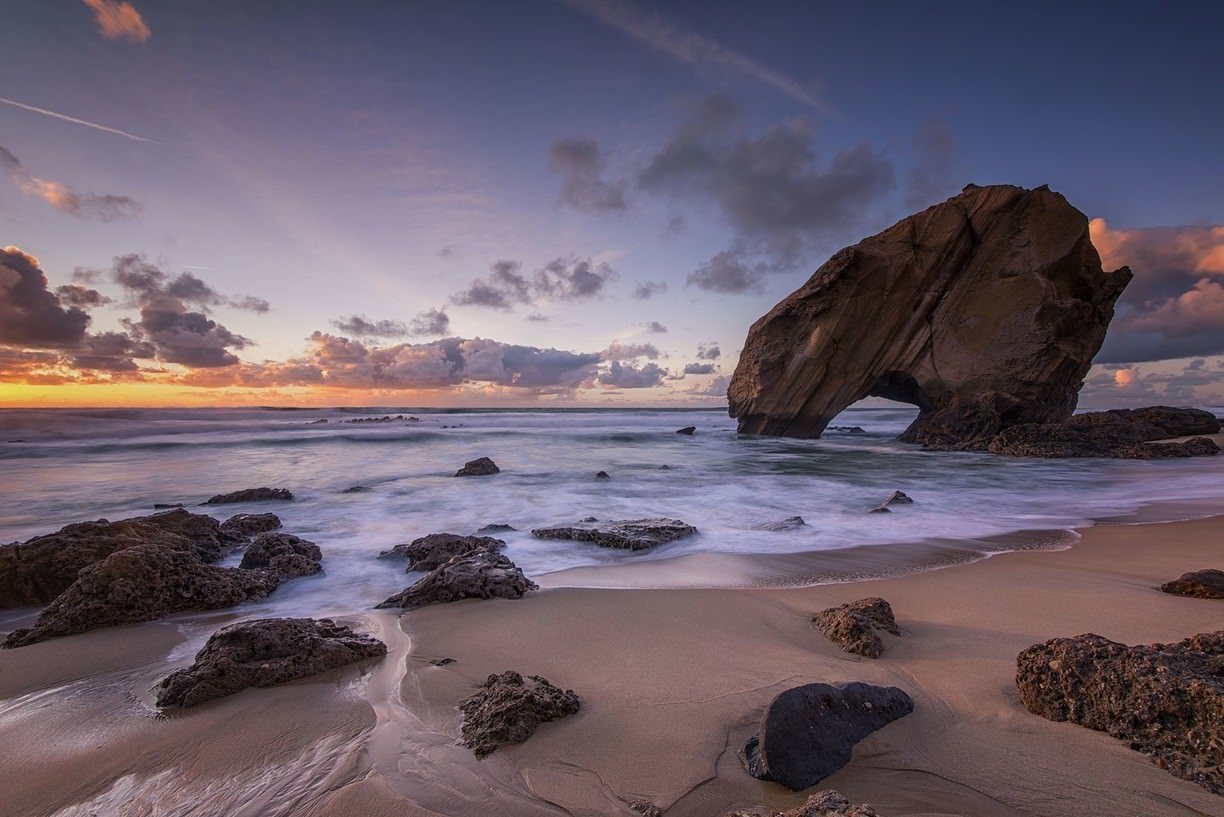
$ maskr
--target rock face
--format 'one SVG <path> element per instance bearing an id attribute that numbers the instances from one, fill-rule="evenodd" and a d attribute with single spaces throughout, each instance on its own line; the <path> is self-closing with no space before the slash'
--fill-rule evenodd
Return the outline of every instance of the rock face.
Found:
<path id="1" fill-rule="evenodd" d="M 498 466 L 488 457 L 481 457 L 475 460 L 469 461 L 460 469 L 456 472 L 455 476 L 459 477 L 468 476 L 481 476 L 497 474 L 501 471 Z"/>
<path id="2" fill-rule="evenodd" d="M 562 690 L 540 676 L 530 676 L 527 680 L 513 670 L 489 676 L 477 693 L 460 703 L 459 708 L 464 716 L 461 732 L 463 744 L 472 749 L 477 757 L 485 757 L 504 744 L 513 744 L 525 742 L 540 724 L 576 713 L 580 707 L 580 702 L 573 690 Z"/>
<path id="3" fill-rule="evenodd" d="M 175 671 L 160 682 L 157 697 L 158 707 L 190 707 L 252 687 L 267 687 L 305 677 L 361 660 L 386 655 L 387 649 L 384 644 L 370 636 L 357 633 L 328 619 L 276 618 L 244 622 L 224 627 L 212 635 L 189 667 Z"/>
<path id="4" fill-rule="evenodd" d="M 758 734 L 749 739 L 741 755 L 749 772 L 758 779 L 777 782 L 795 791 L 811 787 L 849 762 L 853 746 L 869 734 L 913 711 L 912 701 L 904 691 L 894 687 L 880 687 L 857 682 L 838 686 L 817 683 L 791 688 L 774 698 L 763 715 Z"/>
<path id="5" fill-rule="evenodd" d="M 879 396 L 919 406 L 920 414 L 901 439 L 944 446 L 980 447 L 1005 428 L 1018 424 L 1060 422 L 1071 416 L 1084 377 L 1103 340 L 1118 297 L 1132 276 L 1128 268 L 1106 273 L 1090 240 L 1087 218 L 1050 189 L 971 185 L 956 197 L 903 220 L 888 229 L 834 255 L 810 279 L 752 326 L 728 391 L 731 416 L 738 418 L 740 432 L 818 438 L 834 416 L 863 397 Z"/>
<path id="6" fill-rule="evenodd" d="M 838 644 L 847 652 L 858 654 L 870 658 L 879 658 L 885 647 L 877 631 L 882 630 L 895 636 L 900 635 L 891 606 L 882 598 L 874 597 L 862 599 L 817 613 L 811 620 L 829 639 Z"/>
<path id="7" fill-rule="evenodd" d="M 1185 573 L 1177 579 L 1166 583 L 1160 587 L 1163 592 L 1177 595 L 1208 599 L 1224 599 L 1224 571 L 1211 569 Z"/>
<path id="8" fill-rule="evenodd" d="M 1018 655 L 1016 683 L 1022 703 L 1029 711 L 1055 721 L 1068 721 L 1107 733 L 1150 755 L 1156 764 L 1176 776 L 1194 782 L 1217 794 L 1224 794 L 1224 631 L 1197 635 L 1179 643 L 1129 647 L 1093 634 L 1054 639 L 1027 649 Z"/>
<path id="9" fill-rule="evenodd" d="M 270 513 L 261 514 L 236 514 L 220 525 L 223 534 L 236 541 L 248 539 L 262 533 L 279 529 L 283 525 L 280 519 L 276 514 Z"/>
<path id="10" fill-rule="evenodd" d="M 443 603 L 470 598 L 483 599 L 499 598 L 516 599 L 539 587 L 529 580 L 511 560 L 500 554 L 484 550 L 466 555 L 453 557 L 429 572 L 413 585 L 378 604 L 377 608 L 397 608 L 409 610 L 437 603 Z"/>
<path id="11" fill-rule="evenodd" d="M 284 532 L 268 532 L 257 535 L 243 556 L 239 567 L 245 569 L 266 569 L 272 571 L 283 580 L 316 574 L 322 571 L 320 548 L 314 543 Z"/>
<path id="12" fill-rule="evenodd" d="M 503 540 L 486 536 L 466 536 L 450 533 L 433 533 L 416 539 L 409 543 L 397 545 L 393 548 L 380 554 L 378 558 L 405 558 L 408 563 L 408 571 L 427 571 L 436 569 L 453 557 L 464 556 L 474 553 L 497 553 L 506 545 Z"/>
<path id="13" fill-rule="evenodd" d="M 782 812 L 772 812 L 770 817 L 882 817 L 871 806 L 862 804 L 852 804 L 840 793 L 832 789 L 820 791 L 812 795 L 801 806 Z M 762 817 L 762 813 L 753 811 L 737 811 L 726 816 L 729 817 Z"/>
<path id="14" fill-rule="evenodd" d="M 209 505 L 264 501 L 293 501 L 295 498 L 292 492 L 287 489 L 277 488 L 260 487 L 216 495 L 207 500 L 204 504 Z"/>
<path id="15" fill-rule="evenodd" d="M 593 520 L 572 526 L 532 529 L 532 536 L 545 539 L 565 539 L 595 543 L 602 547 L 632 550 L 644 550 L 698 533 L 696 528 L 677 519 L 658 518 L 603 522 Z"/>
<path id="16" fill-rule="evenodd" d="M 1006 429 L 993 438 L 986 446 L 991 453 L 1030 457 L 1106 457 L 1144 459 L 1211 455 L 1219 452 L 1219 447 L 1210 439 L 1199 437 L 1180 443 L 1147 444 L 1153 441 L 1196 434 L 1214 434 L 1220 431 L 1220 421 L 1206 411 L 1157 406 L 1138 410 L 1118 410 L 1084 413 L 1055 424 L 1023 424 Z"/>

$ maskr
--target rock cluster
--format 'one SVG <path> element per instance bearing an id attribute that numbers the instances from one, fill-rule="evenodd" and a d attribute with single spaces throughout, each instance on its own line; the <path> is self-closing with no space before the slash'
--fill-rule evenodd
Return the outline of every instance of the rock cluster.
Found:
<path id="1" fill-rule="evenodd" d="M 870 658 L 879 658 L 885 648 L 878 631 L 882 630 L 895 636 L 901 635 L 891 607 L 883 598 L 873 597 L 862 599 L 822 611 L 813 616 L 812 621 L 829 639 L 841 646 L 843 650 Z"/>
<path id="2" fill-rule="evenodd" d="M 378 608 L 397 608 L 409 610 L 437 603 L 445 603 L 469 598 L 482 599 L 502 598 L 517 599 L 538 588 L 510 559 L 496 552 L 478 551 L 466 555 L 453 557 L 427 573 L 414 584 L 377 605 Z"/>
<path id="3" fill-rule="evenodd" d="M 214 495 L 203 504 L 209 505 L 265 501 L 292 501 L 296 498 L 289 489 L 261 487 L 258 488 L 246 489 L 224 494 Z"/>
<path id="4" fill-rule="evenodd" d="M 1197 598 L 1212 599 L 1224 599 L 1224 571 L 1212 569 L 1184 573 L 1177 579 L 1163 584 L 1160 589 L 1166 593 Z"/>
<path id="5" fill-rule="evenodd" d="M 240 564 L 241 569 L 268 569 L 284 580 L 316 574 L 322 571 L 321 561 L 322 555 L 320 548 L 315 544 L 288 533 L 278 532 L 269 532 L 257 535 L 244 554 Z"/>
<path id="6" fill-rule="evenodd" d="M 455 476 L 459 477 L 468 476 L 481 476 L 497 474 L 501 471 L 498 466 L 488 457 L 479 457 L 481 458 L 466 462 L 464 466 L 456 472 Z"/>
<path id="7" fill-rule="evenodd" d="M 263 513 L 261 514 L 235 514 L 220 525 L 221 532 L 234 541 L 240 541 L 253 537 L 258 534 L 278 530 L 282 525 L 280 518 L 274 513 Z"/>
<path id="8" fill-rule="evenodd" d="M 1144 409 L 1130 410 L 1123 409 L 1079 414 L 1059 423 L 1017 425 L 1003 431 L 988 441 L 984 447 L 992 453 L 1028 457 L 1104 457 L 1146 459 L 1211 455 L 1220 453 L 1217 443 L 1199 435 L 1219 433 L 1221 426 L 1219 420 L 1207 411 L 1156 406 Z M 1185 442 L 1150 444 L 1154 441 L 1187 436 L 1193 437 Z"/>
<path id="9" fill-rule="evenodd" d="M 829 789 L 812 794 L 801 806 L 781 812 L 772 812 L 770 817 L 882 817 L 871 806 L 862 804 L 853 804 L 837 791 Z M 764 817 L 760 811 L 738 811 L 729 814 L 725 817 Z"/>
<path id="10" fill-rule="evenodd" d="M 891 512 L 890 506 L 895 505 L 904 505 L 913 504 L 914 500 L 902 491 L 895 490 L 884 500 L 881 503 L 871 510 L 871 513 L 887 513 Z"/>
<path id="11" fill-rule="evenodd" d="M 913 703 L 905 692 L 895 687 L 880 687 L 857 682 L 841 685 L 814 683 L 789 689 L 775 697 L 768 706 L 761 720 L 759 730 L 745 745 L 741 756 L 749 773 L 758 779 L 777 782 L 795 791 L 813 786 L 849 762 L 853 746 L 869 734 L 913 711 Z"/>
<path id="12" fill-rule="evenodd" d="M 648 549 L 698 533 L 696 528 L 676 519 L 661 518 L 600 522 L 592 518 L 577 525 L 532 529 L 532 536 L 544 539 L 564 539 L 594 543 L 602 547 L 632 550 Z"/>
<path id="13" fill-rule="evenodd" d="M 252 687 L 267 687 L 306 677 L 361 660 L 386 655 L 387 649 L 383 642 L 326 619 L 277 618 L 243 622 L 225 627 L 214 633 L 196 656 L 191 666 L 173 672 L 159 683 L 156 702 L 159 707 L 190 707 Z"/>
<path id="14" fill-rule="evenodd" d="M 464 717 L 461 729 L 462 743 L 472 749 L 477 757 L 485 757 L 504 744 L 516 744 L 526 741 L 540 724 L 577 713 L 580 707 L 579 697 L 571 690 L 562 690 L 540 676 L 529 676 L 526 680 L 518 672 L 509 671 L 491 675 L 475 694 L 458 705 Z"/>
<path id="15" fill-rule="evenodd" d="M 497 553 L 506 545 L 503 540 L 487 536 L 467 536 L 450 533 L 433 533 L 416 539 L 409 543 L 400 544 L 387 551 L 379 554 L 379 558 L 403 558 L 407 560 L 409 572 L 434 570 L 452 558 L 477 553 Z"/>
<path id="16" fill-rule="evenodd" d="M 1150 755 L 1155 763 L 1176 776 L 1194 782 L 1217 794 L 1224 794 L 1224 631 L 1197 635 L 1178 643 L 1131 647 L 1094 634 L 1054 639 L 1027 649 L 1018 655 L 1016 682 L 1021 701 L 1029 711 L 1055 721 L 1068 721 L 1107 733 Z"/>

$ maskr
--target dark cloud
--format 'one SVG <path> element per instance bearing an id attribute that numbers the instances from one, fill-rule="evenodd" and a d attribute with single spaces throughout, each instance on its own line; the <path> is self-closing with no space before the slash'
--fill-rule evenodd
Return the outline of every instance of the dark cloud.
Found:
<path id="1" fill-rule="evenodd" d="M 652 344 L 624 344 L 617 342 L 613 342 L 604 353 L 603 358 L 608 361 L 627 360 L 632 360 L 643 357 L 653 360 L 660 357 L 660 350 Z"/>
<path id="2" fill-rule="evenodd" d="M 48 280 L 37 259 L 15 247 L 10 246 L 0 249 L 0 343 L 38 347 L 71 347 L 83 342 L 90 319 L 89 314 L 77 305 L 65 304 L 57 294 L 49 289 Z"/>
<path id="3" fill-rule="evenodd" d="M 687 221 L 683 215 L 674 215 L 668 219 L 664 228 L 664 236 L 674 238 L 684 233 L 687 228 Z"/>
<path id="4" fill-rule="evenodd" d="M 7 170 L 14 184 L 23 194 L 41 199 L 53 208 L 80 218 L 93 219 L 108 222 L 137 215 L 143 207 L 139 202 L 129 197 L 109 194 L 80 193 L 68 185 L 34 176 L 13 153 L 0 146 L 0 166 Z"/>
<path id="5" fill-rule="evenodd" d="M 450 244 L 437 251 L 436 255 L 445 258 L 452 258 L 458 255 L 458 249 L 456 245 Z"/>
<path id="6" fill-rule="evenodd" d="M 57 286 L 55 293 L 61 303 L 86 309 L 94 308 L 112 303 L 112 299 L 94 289 L 75 284 Z"/>
<path id="7" fill-rule="evenodd" d="M 715 365 L 712 363 L 690 363 L 685 366 L 683 371 L 685 375 L 705 375 L 712 374 L 715 370 Z"/>
<path id="8" fill-rule="evenodd" d="M 512 309 L 515 304 L 524 304 L 532 302 L 529 280 L 521 273 L 521 263 L 517 261 L 499 260 L 492 265 L 490 273 L 483 278 L 473 281 L 469 287 L 462 292 L 452 296 L 452 302 L 458 305 L 467 305 L 507 310 Z"/>
<path id="9" fill-rule="evenodd" d="M 263 314 L 270 310 L 270 304 L 264 299 L 251 296 L 234 297 L 222 295 L 201 279 L 189 272 L 170 275 L 138 254 L 129 254 L 115 258 L 111 274 L 113 280 L 127 292 L 135 305 L 149 304 L 164 299 L 198 306 L 204 309 L 222 306 Z"/>
<path id="10" fill-rule="evenodd" d="M 599 384 L 606 387 L 627 389 L 638 388 L 648 388 L 660 385 L 667 376 L 667 371 L 652 362 L 639 367 L 613 360 L 609 368 L 600 374 L 598 380 Z"/>
<path id="11" fill-rule="evenodd" d="M 700 359 L 712 361 L 717 360 L 721 355 L 721 350 L 719 345 L 714 343 L 704 344 L 699 344 L 696 356 Z"/>
<path id="12" fill-rule="evenodd" d="M 71 355 L 71 365 L 80 370 L 115 372 L 137 372 L 139 368 L 134 359 L 150 359 L 156 356 L 156 350 L 153 344 L 137 340 L 127 334 L 115 332 L 107 332 L 89 336 L 81 347 Z"/>
<path id="13" fill-rule="evenodd" d="M 950 129 L 941 123 L 933 122 L 922 128 L 914 138 L 914 163 L 908 176 L 905 194 L 905 205 L 912 210 L 924 209 L 953 195 L 963 186 L 954 178 L 953 160 L 956 150 L 955 140 Z"/>
<path id="14" fill-rule="evenodd" d="M 625 210 L 625 181 L 609 182 L 602 178 L 606 163 L 596 142 L 588 138 L 562 138 L 553 143 L 549 150 L 549 165 L 551 170 L 561 176 L 562 184 L 560 198 L 563 203 L 576 209 L 592 213 L 616 212 Z"/>
<path id="15" fill-rule="evenodd" d="M 573 301 L 599 297 L 608 281 L 616 277 L 616 271 L 606 263 L 597 263 L 591 260 L 569 257 L 555 259 L 539 269 L 529 279 L 521 270 L 521 264 L 516 261 L 498 261 L 492 266 L 489 274 L 472 282 L 466 290 L 453 296 L 451 300 L 455 304 L 510 310 L 516 305 L 553 301 Z"/>
<path id="16" fill-rule="evenodd" d="M 640 324 L 647 333 L 667 333 L 669 328 L 657 321 L 651 321 Z"/>
<path id="17" fill-rule="evenodd" d="M 450 318 L 443 309 L 431 308 L 420 313 L 412 320 L 408 328 L 411 334 L 415 336 L 440 336 L 448 334 L 450 329 Z"/>
<path id="18" fill-rule="evenodd" d="M 647 300 L 658 294 L 661 294 L 667 291 L 668 287 L 665 282 L 644 281 L 637 284 L 632 293 L 632 298 L 640 300 Z"/>
<path id="19" fill-rule="evenodd" d="M 734 250 L 722 250 L 686 277 L 686 285 L 717 293 L 763 293 L 765 277 L 768 267 L 762 263 L 747 260 Z"/>
<path id="20" fill-rule="evenodd" d="M 332 325 L 345 334 L 360 337 L 398 338 L 407 336 L 409 332 L 407 325 L 400 321 L 388 320 L 372 321 L 363 316 L 355 315 L 347 318 L 332 321 Z"/>

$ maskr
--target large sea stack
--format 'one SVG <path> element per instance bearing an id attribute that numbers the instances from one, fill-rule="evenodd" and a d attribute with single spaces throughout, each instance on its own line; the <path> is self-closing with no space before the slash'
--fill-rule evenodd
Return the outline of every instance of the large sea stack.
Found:
<path id="1" fill-rule="evenodd" d="M 982 448 L 1004 428 L 1021 424 L 1064 422 L 1074 411 L 1079 390 L 1113 316 L 1115 302 L 1132 276 L 1128 267 L 1107 273 L 1090 239 L 1087 217 L 1046 187 L 970 186 L 958 195 L 835 254 L 803 285 L 752 326 L 729 388 L 730 415 L 739 419 L 740 432 L 817 438 L 838 413 L 868 395 L 918 405 L 920 414 L 901 439 L 941 447 Z"/>

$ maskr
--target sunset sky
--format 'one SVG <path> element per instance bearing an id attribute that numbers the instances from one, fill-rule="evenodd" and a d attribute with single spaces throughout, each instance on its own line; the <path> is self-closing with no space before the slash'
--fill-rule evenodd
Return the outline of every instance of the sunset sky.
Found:
<path id="1" fill-rule="evenodd" d="M 718 405 L 749 325 L 837 250 L 973 183 L 1048 184 L 1088 215 L 1107 268 L 1129 263 L 1136 274 L 1084 391 L 1082 405 L 1224 404 L 1224 51 L 1219 44 L 1224 8 L 1219 2 L 1075 4 L 745 2 L 631 2 L 624 0 L 387 1 L 3 0 L 0 12 L 0 310 L 0 405 L 330 404 L 435 405 Z"/>

